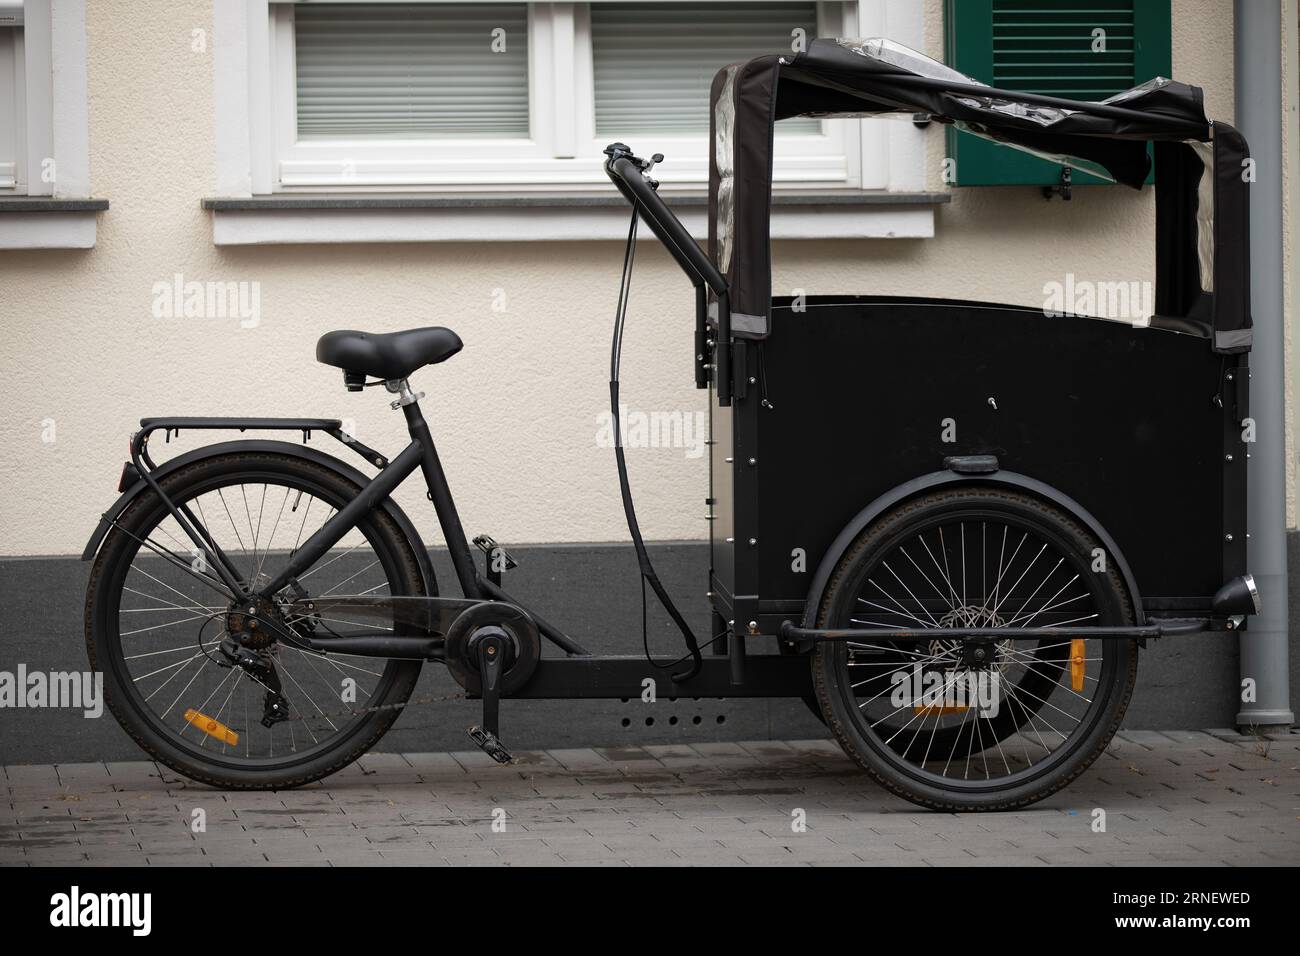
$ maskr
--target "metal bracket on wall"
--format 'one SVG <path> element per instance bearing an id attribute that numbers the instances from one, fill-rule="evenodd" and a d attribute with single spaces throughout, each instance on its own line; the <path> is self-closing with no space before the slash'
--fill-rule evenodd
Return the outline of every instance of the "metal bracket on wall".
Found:
<path id="1" fill-rule="evenodd" d="M 1059 195 L 1063 200 L 1068 201 L 1072 200 L 1072 171 L 1070 166 L 1062 167 L 1060 183 L 1043 187 L 1044 198 L 1050 201 L 1053 197 Z"/>

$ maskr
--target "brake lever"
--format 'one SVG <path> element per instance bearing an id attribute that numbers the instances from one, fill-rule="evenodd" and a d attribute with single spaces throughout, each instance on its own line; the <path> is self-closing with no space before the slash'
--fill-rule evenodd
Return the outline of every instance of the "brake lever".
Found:
<path id="1" fill-rule="evenodd" d="M 649 175 L 651 171 L 656 165 L 664 160 L 663 153 L 657 153 L 652 156 L 650 160 L 642 162 L 641 169 L 644 178 L 653 189 L 657 190 L 660 184 L 659 181 L 653 178 Z"/>

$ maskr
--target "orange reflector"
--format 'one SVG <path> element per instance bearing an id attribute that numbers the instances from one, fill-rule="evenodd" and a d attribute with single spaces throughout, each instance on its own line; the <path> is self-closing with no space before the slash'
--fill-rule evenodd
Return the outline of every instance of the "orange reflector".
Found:
<path id="1" fill-rule="evenodd" d="M 968 706 L 944 705 L 913 705 L 914 714 L 921 715 L 925 717 L 964 713 L 970 709 Z"/>
<path id="2" fill-rule="evenodd" d="M 239 743 L 239 734 L 220 722 L 191 708 L 185 711 L 184 719 L 204 733 L 233 746 Z"/>
<path id="3" fill-rule="evenodd" d="M 1071 685 L 1076 692 L 1084 690 L 1084 683 L 1086 667 L 1086 641 L 1082 639 L 1073 639 L 1070 644 L 1070 653 L 1069 657 Z"/>

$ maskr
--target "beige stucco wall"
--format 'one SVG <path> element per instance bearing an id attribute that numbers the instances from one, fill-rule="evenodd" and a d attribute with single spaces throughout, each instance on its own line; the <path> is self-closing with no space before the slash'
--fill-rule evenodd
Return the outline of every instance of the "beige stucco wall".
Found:
<path id="1" fill-rule="evenodd" d="M 211 27 L 211 0 L 174 0 L 138 17 L 132 3 L 96 0 L 88 6 L 90 132 L 93 193 L 113 203 L 100 220 L 98 246 L 87 252 L 0 252 L 0 370 L 6 413 L 0 421 L 0 468 L 12 489 L 20 473 L 36 499 L 0 498 L 0 551 L 11 555 L 77 552 L 113 494 L 128 435 L 140 416 L 165 414 L 324 415 L 355 419 L 360 439 L 393 452 L 405 441 L 400 418 L 376 392 L 344 393 L 338 372 L 313 362 L 315 339 L 339 326 L 387 330 L 424 324 L 451 325 L 467 342 L 464 353 L 416 378 L 469 532 L 488 531 L 507 543 L 624 539 L 612 452 L 597 445 L 597 415 L 605 409 L 608 336 L 622 251 L 617 243 L 473 243 L 406 245 L 215 247 L 199 199 L 214 190 L 212 57 L 191 52 L 191 30 Z M 1080 279 L 1151 279 L 1153 198 L 1120 188 L 1078 189 L 1073 203 L 1045 202 L 1034 189 L 963 190 L 937 214 L 935 239 L 777 243 L 774 288 L 832 292 L 910 292 L 1038 304 L 1044 282 L 1061 279 L 1067 265 Z M 649 242 L 641 247 L 624 352 L 624 401 L 638 410 L 703 410 L 703 395 L 691 388 L 691 292 L 665 254 Z M 644 449 L 629 453 L 644 532 L 654 540 L 704 537 L 706 465 L 678 449 Z M 1175 12 L 1175 76 L 1206 87 L 1210 115 L 1232 118 L 1231 5 L 1227 0 L 1179 0 Z M 197 280 L 260 282 L 262 322 L 246 330 L 234 319 L 155 319 L 151 313 L 153 285 L 178 273 Z M 430 543 L 441 540 L 421 490 L 413 483 L 400 498 Z M 939 0 L 926 0 L 930 52 L 940 56 Z M 942 132 L 932 130 L 931 172 L 942 154 Z M 508 312 L 492 310 L 495 289 L 506 291 Z M 56 441 L 41 441 L 46 419 L 53 419 Z M 187 434 L 176 448 L 192 448 L 203 436 Z"/>

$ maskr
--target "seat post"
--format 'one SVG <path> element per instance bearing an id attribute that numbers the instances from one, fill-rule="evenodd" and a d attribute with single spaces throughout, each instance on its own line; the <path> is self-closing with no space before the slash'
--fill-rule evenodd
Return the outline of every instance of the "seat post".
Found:
<path id="1" fill-rule="evenodd" d="M 415 393 L 410 389 L 409 381 L 405 378 L 384 381 L 385 387 L 388 392 L 399 395 L 397 399 L 392 402 L 391 407 L 395 409 L 415 404 L 424 397 L 424 393 Z"/>
<path id="2" fill-rule="evenodd" d="M 428 496 L 434 505 L 457 577 L 465 598 L 478 598 L 483 597 L 469 544 L 464 531 L 430 431 L 419 406 L 419 400 L 424 394 L 412 391 L 406 378 L 385 382 L 386 388 L 400 397 L 392 402 L 392 408 L 402 408 L 412 440 L 419 443 L 423 450 L 421 465 L 428 489 Z"/>

